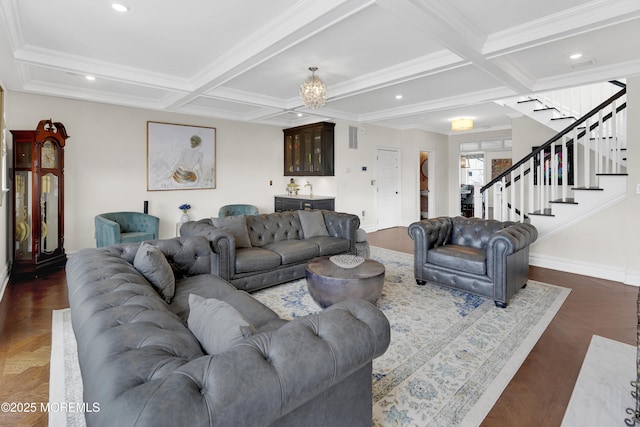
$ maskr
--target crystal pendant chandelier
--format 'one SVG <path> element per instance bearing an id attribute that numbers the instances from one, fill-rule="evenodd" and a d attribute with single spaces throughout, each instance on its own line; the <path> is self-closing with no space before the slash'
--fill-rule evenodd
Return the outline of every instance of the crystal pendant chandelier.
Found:
<path id="1" fill-rule="evenodd" d="M 312 76 L 305 81 L 300 87 L 300 96 L 305 105 L 310 108 L 315 109 L 322 107 L 326 101 L 326 88 L 323 82 L 319 78 L 315 76 L 315 72 L 319 68 L 315 67 L 309 67 L 309 69 L 312 73 Z"/>

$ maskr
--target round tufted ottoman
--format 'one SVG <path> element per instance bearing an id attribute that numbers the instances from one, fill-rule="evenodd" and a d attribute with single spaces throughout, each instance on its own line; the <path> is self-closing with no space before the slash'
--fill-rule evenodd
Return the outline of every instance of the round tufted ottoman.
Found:
<path id="1" fill-rule="evenodd" d="M 325 308 L 340 301 L 351 298 L 363 299 L 375 304 L 381 294 L 384 283 L 385 269 L 381 263 L 367 258 L 363 263 L 356 267 L 347 269 L 339 267 L 328 259 L 330 257 L 319 257 L 309 262 L 305 269 L 307 285 L 310 295 L 321 307 Z"/>

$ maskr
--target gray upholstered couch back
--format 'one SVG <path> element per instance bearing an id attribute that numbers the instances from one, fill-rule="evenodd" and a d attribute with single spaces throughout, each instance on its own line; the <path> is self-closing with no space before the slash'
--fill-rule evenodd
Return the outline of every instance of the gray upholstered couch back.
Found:
<path id="1" fill-rule="evenodd" d="M 247 228 L 252 247 L 260 247 L 270 243 L 284 240 L 299 239 L 303 238 L 302 228 L 297 211 L 288 211 L 285 212 L 269 214 L 249 215 L 245 217 L 247 224 Z"/>
<path id="2" fill-rule="evenodd" d="M 454 217 L 449 219 L 450 235 L 450 244 L 473 247 L 478 249 L 482 249 L 486 248 L 490 238 L 495 232 L 503 229 L 514 223 L 510 222 L 503 222 L 491 219 L 487 220 L 479 218 Z"/>
<path id="3" fill-rule="evenodd" d="M 176 293 L 169 305 L 132 265 L 139 243 L 123 244 L 111 247 L 82 249 L 72 256 L 67 264 L 67 282 L 71 313 L 84 389 L 84 402 L 100 404 L 100 411 L 86 413 L 87 426 L 277 426 L 371 425 L 371 359 L 384 353 L 389 344 L 389 323 L 380 310 L 365 301 L 356 300 L 344 301 L 319 313 L 287 322 L 255 299 L 210 273 L 211 248 L 205 236 L 150 241 L 164 253 L 176 272 Z M 191 293 L 224 301 L 233 306 L 259 331 L 230 350 L 216 355 L 207 355 L 187 327 L 188 297 Z"/>

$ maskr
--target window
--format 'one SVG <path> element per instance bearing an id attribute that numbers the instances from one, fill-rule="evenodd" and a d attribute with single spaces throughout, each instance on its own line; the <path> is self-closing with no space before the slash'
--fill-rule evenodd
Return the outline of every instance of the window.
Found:
<path id="1" fill-rule="evenodd" d="M 463 154 L 461 157 L 461 184 L 463 185 L 484 184 L 485 166 L 484 153 L 477 153 L 473 154 Z"/>

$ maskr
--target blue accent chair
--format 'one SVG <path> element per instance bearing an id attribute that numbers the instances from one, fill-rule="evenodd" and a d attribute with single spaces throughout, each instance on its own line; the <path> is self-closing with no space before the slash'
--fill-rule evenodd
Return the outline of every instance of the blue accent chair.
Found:
<path id="1" fill-rule="evenodd" d="M 138 242 L 157 239 L 159 238 L 159 218 L 154 216 L 138 212 L 115 212 L 98 214 L 95 218 L 95 235 L 97 247 L 101 247 L 113 245 L 120 243 L 133 242 Z"/>
<path id="2" fill-rule="evenodd" d="M 220 218 L 229 216 L 244 215 L 257 215 L 259 212 L 257 207 L 252 205 L 244 204 L 233 204 L 222 206 L 219 210 L 218 217 Z"/>

